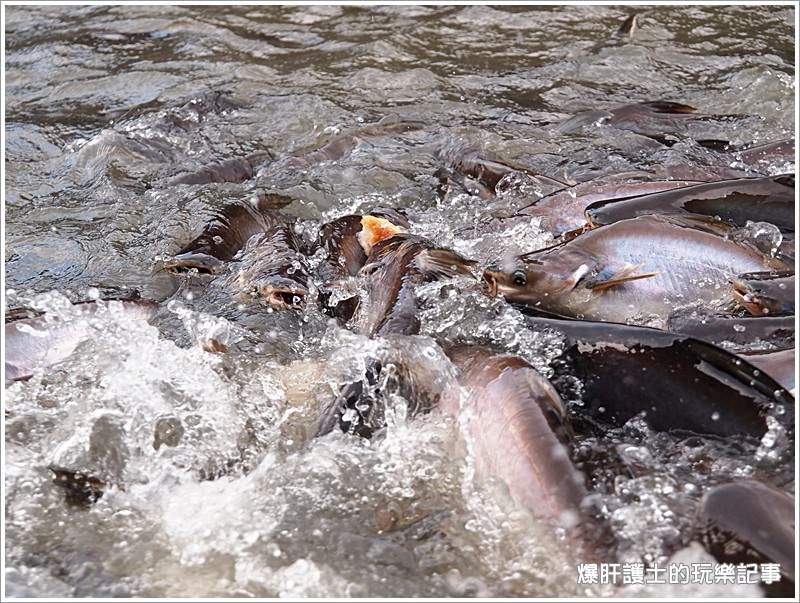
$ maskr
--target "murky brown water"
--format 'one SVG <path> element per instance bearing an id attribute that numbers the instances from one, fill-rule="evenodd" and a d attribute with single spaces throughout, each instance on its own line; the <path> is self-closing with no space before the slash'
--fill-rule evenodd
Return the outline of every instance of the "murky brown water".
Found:
<path id="1" fill-rule="evenodd" d="M 459 448 L 456 425 L 436 414 L 407 421 L 399 410 L 383 439 L 369 443 L 338 435 L 310 439 L 320 406 L 382 350 L 437 359 L 431 370 L 446 381 L 453 374 L 436 341 L 467 328 L 546 369 L 559 344 L 529 332 L 511 312 L 486 322 L 487 301 L 477 289 L 463 292 L 464 302 L 433 301 L 425 310 L 422 335 L 398 341 L 371 341 L 329 324 L 314 308 L 290 316 L 239 303 L 216 286 L 154 271 L 158 258 L 176 252 L 222 204 L 268 189 L 297 199 L 286 211 L 301 218 L 301 231 L 310 236 L 326 219 L 378 205 L 407 208 L 414 230 L 485 264 L 505 254 L 542 248 L 552 237 L 535 227 L 463 238 L 458 232 L 498 210 L 467 194 L 439 198 L 435 149 L 457 138 L 553 177 L 581 180 L 597 175 L 688 163 L 720 165 L 720 156 L 684 137 L 665 145 L 631 132 L 600 127 L 562 135 L 554 126 L 577 112 L 645 100 L 680 100 L 708 113 L 754 116 L 701 126 L 691 136 L 748 145 L 791 137 L 795 129 L 793 7 L 641 7 L 642 25 L 629 44 L 607 44 L 629 7 L 101 7 L 6 7 L 6 303 L 52 309 L 100 290 L 134 288 L 165 303 L 155 327 L 110 320 L 64 364 L 6 388 L 6 593 L 24 596 L 347 596 L 566 596 L 583 593 L 562 543 L 508 500 L 501 488 L 474 481 L 472 462 Z M 711 448 L 716 461 L 706 474 L 686 469 L 707 449 L 651 433 L 635 422 L 611 436 L 652 471 L 628 479 L 603 501 L 621 542 L 621 559 L 664 560 L 676 551 L 689 560 L 707 559 L 690 541 L 688 528 L 696 500 L 709 481 L 752 474 L 754 450 Z M 399 136 L 365 139 L 342 160 L 270 173 L 242 183 L 170 185 L 173 175 L 265 149 L 279 157 L 319 147 L 338 135 L 374 122 L 419 121 L 424 127 Z M 118 486 L 89 509 L 69 506 L 47 466 L 111 462 L 93 457 L 92 437 L 116 452 Z M 590 594 L 719 595 L 712 585 L 688 589 L 593 589 Z M 162 419 L 179 420 L 185 431 L 178 445 L 153 447 L 154 432 Z M 234 350 L 224 358 L 200 351 L 191 340 L 211 333 L 225 338 Z M 773 173 L 794 171 L 794 166 L 770 166 Z"/>

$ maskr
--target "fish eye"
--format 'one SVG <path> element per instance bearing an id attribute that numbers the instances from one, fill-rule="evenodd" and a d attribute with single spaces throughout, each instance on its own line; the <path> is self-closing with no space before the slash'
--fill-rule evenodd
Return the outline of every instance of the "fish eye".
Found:
<path id="1" fill-rule="evenodd" d="M 525 272 L 521 270 L 516 270 L 512 275 L 513 283 L 518 286 L 525 286 L 527 283 L 527 277 Z"/>

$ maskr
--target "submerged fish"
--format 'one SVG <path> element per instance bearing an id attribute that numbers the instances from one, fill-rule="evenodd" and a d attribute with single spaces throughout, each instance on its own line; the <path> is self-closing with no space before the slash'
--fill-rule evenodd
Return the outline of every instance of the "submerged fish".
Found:
<path id="1" fill-rule="evenodd" d="M 743 480 L 714 487 L 705 494 L 700 504 L 697 515 L 697 529 L 699 537 L 708 551 L 721 563 L 742 564 L 775 563 L 779 565 L 780 581 L 762 585 L 768 595 L 778 597 L 792 597 L 794 593 L 795 565 L 795 500 L 787 494 L 763 483 L 753 480 Z"/>
<path id="2" fill-rule="evenodd" d="M 779 316 L 794 315 L 795 309 L 795 296 L 796 292 L 795 275 L 793 271 L 779 271 L 777 272 L 762 272 L 739 275 L 733 282 L 733 294 L 736 302 L 748 311 L 752 316 Z"/>
<path id="3" fill-rule="evenodd" d="M 762 437 L 768 428 L 767 417 L 773 417 L 793 434 L 794 397 L 767 374 L 730 352 L 695 338 L 644 327 L 597 322 L 562 320 L 530 316 L 526 320 L 532 329 L 551 330 L 564 335 L 565 352 L 552 364 L 556 374 L 552 381 L 565 397 L 574 396 L 574 379 L 582 383 L 580 394 L 583 404 L 575 409 L 577 413 L 600 423 L 620 426 L 633 417 L 642 414 L 649 427 L 658 431 L 686 431 L 705 435 Z"/>
<path id="4" fill-rule="evenodd" d="M 759 222 L 768 222 L 777 226 L 784 232 L 795 232 L 795 196 L 793 175 L 763 178 L 748 178 L 696 184 L 671 191 L 657 192 L 623 200 L 609 199 L 596 201 L 586 207 L 586 221 L 595 226 L 605 225 L 622 220 L 650 214 L 696 214 L 713 217 L 738 226 L 745 226 L 748 221 Z"/>
<path id="5" fill-rule="evenodd" d="M 260 166 L 267 162 L 274 160 L 274 156 L 268 150 L 252 153 L 242 158 L 233 158 L 222 162 L 209 165 L 197 171 L 181 174 L 170 180 L 170 185 L 185 184 L 203 184 L 229 182 L 242 182 L 252 178 L 258 170 Z"/>
<path id="6" fill-rule="evenodd" d="M 591 536 L 584 500 L 587 494 L 584 477 L 572 464 L 570 447 L 573 433 L 561 399 L 553 386 L 530 365 L 518 357 L 471 346 L 452 348 L 447 355 L 459 370 L 458 381 L 462 393 L 451 391 L 442 396 L 439 406 L 444 413 L 456 416 L 463 410 L 467 411 L 466 437 L 470 438 L 479 476 L 498 478 L 507 486 L 512 497 L 536 517 L 550 520 L 566 531 L 572 544 L 578 547 L 577 557 L 582 560 L 596 544 Z"/>
<path id="7" fill-rule="evenodd" d="M 46 313 L 34 317 L 11 319 L 6 318 L 4 344 L 5 350 L 5 374 L 7 380 L 21 380 L 30 378 L 36 369 L 53 365 L 65 360 L 73 353 L 80 343 L 93 335 L 90 320 L 110 317 L 122 317 L 133 320 L 148 320 L 153 317 L 158 307 L 156 302 L 138 299 L 78 303 L 71 309 L 69 317 L 63 318 Z"/>
<path id="8" fill-rule="evenodd" d="M 364 140 L 382 138 L 420 129 L 424 125 L 420 122 L 402 121 L 390 121 L 386 119 L 378 123 L 338 136 L 323 146 L 303 153 L 279 159 L 261 168 L 257 175 L 261 177 L 266 176 L 290 169 L 307 169 L 324 162 L 340 160 L 349 155 Z"/>
<path id="9" fill-rule="evenodd" d="M 483 274 L 491 293 L 499 292 L 511 302 L 525 304 L 556 315 L 616 322 L 624 322 L 637 319 L 656 320 L 663 324 L 678 306 L 701 303 L 707 306 L 731 301 L 729 283 L 739 273 L 785 268 L 783 263 L 744 243 L 726 239 L 708 231 L 694 228 L 693 224 L 660 216 L 641 216 L 590 231 L 562 245 L 519 256 L 516 265 L 503 270 L 489 269 Z"/>
<path id="10" fill-rule="evenodd" d="M 578 114 L 567 120 L 557 127 L 558 132 L 562 134 L 572 133 L 585 126 L 592 124 L 602 124 L 630 131 L 659 140 L 664 140 L 663 134 L 683 131 L 688 123 L 695 121 L 726 120 L 741 117 L 733 115 L 715 115 L 699 113 L 694 107 L 681 103 L 660 100 L 629 104 L 605 110 L 596 110 Z"/>
<path id="11" fill-rule="evenodd" d="M 525 175 L 541 185 L 561 187 L 567 185 L 563 181 L 539 174 L 531 169 L 510 163 L 485 154 L 461 141 L 456 141 L 445 145 L 438 150 L 436 155 L 445 165 L 450 170 L 473 182 L 482 197 L 489 198 L 498 192 L 497 185 L 506 176 L 517 173 Z"/>
<path id="12" fill-rule="evenodd" d="M 294 231 L 292 220 L 276 211 L 293 201 L 283 195 L 260 195 L 256 200 L 231 204 L 223 208 L 198 236 L 163 264 L 164 269 L 175 271 L 194 269 L 205 273 L 218 274 L 229 268 L 232 272 L 222 282 L 239 290 L 245 297 L 256 297 L 276 308 L 296 307 L 303 304 L 308 292 L 308 270 L 306 260 Z"/>

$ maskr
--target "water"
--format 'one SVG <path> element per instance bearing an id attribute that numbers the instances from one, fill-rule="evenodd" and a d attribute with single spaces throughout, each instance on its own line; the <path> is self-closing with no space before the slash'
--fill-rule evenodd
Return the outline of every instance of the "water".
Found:
<path id="1" fill-rule="evenodd" d="M 69 360 L 5 389 L 6 593 L 31 596 L 301 596 L 720 595 L 714 587 L 578 587 L 567 550 L 549 528 L 515 507 L 499 484 L 477 480 L 455 423 L 435 414 L 410 419 L 399 396 L 385 437 L 369 443 L 337 434 L 313 440 L 316 419 L 342 384 L 360 376 L 373 358 L 424 358 L 419 386 L 452 387 L 453 370 L 438 345 L 451 341 L 489 342 L 524 356 L 544 372 L 560 350 L 558 339 L 528 331 L 515 312 L 487 299 L 466 279 L 424 288 L 421 336 L 373 342 L 332 325 L 312 307 L 291 315 L 231 299 L 224 289 L 200 277 L 179 278 L 154 270 L 159 258 L 176 252 L 222 204 L 266 190 L 290 195 L 303 237 L 312 238 L 320 221 L 377 205 L 408 208 L 413 230 L 484 264 L 545 246 L 552 237 L 535 226 L 463 236 L 475 222 L 486 225 L 542 191 L 512 187 L 491 205 L 458 190 L 439 197 L 434 150 L 444 142 L 460 140 L 546 174 L 572 180 L 662 165 L 720 163 L 711 151 L 685 140 L 664 147 L 635 133 L 600 127 L 560 135 L 554 126 L 577 112 L 634 101 L 661 99 L 685 102 L 707 112 L 758 116 L 704 125 L 693 136 L 749 144 L 778 140 L 794 133 L 794 10 L 789 7 L 648 7 L 632 44 L 605 45 L 629 9 L 608 7 L 91 7 L 6 7 L 6 303 L 68 310 L 69 302 L 131 287 L 165 302 L 153 326 L 121 320 L 99 322 Z M 583 438 L 578 453 L 614 445 L 642 471 L 631 478 L 600 475 L 595 483 L 625 560 L 709 559 L 692 541 L 687 520 L 704 488 L 719 481 L 752 475 L 766 447 L 712 444 L 656 435 L 634 421 L 601 442 Z M 235 184 L 169 185 L 170 177 L 264 149 L 280 157 L 320 147 L 335 136 L 380 121 L 420 121 L 424 127 L 398 136 L 363 139 L 344 160 L 285 170 Z M 91 470 L 110 485 L 91 508 L 66 502 L 48 467 Z M 225 355 L 203 351 L 212 338 L 229 349 Z"/>

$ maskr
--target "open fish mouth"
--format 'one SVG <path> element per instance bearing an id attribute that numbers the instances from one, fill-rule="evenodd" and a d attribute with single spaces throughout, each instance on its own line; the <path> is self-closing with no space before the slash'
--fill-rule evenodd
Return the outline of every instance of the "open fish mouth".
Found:
<path id="1" fill-rule="evenodd" d="M 276 309 L 298 309 L 304 307 L 308 291 L 305 289 L 297 287 L 282 287 L 266 284 L 257 289 L 257 296 L 266 304 Z"/>

